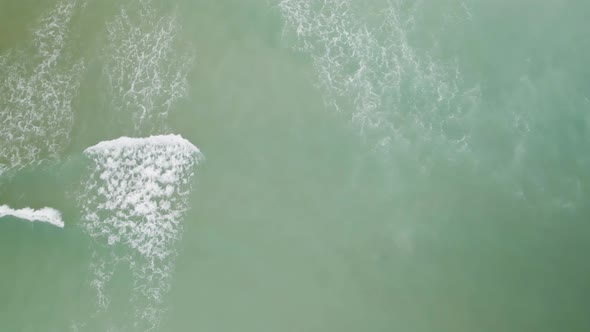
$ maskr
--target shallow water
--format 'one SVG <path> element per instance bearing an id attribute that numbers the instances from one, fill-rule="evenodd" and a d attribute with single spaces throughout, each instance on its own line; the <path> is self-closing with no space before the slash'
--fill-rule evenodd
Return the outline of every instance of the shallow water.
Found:
<path id="1" fill-rule="evenodd" d="M 228 0 L 22 1 L 0 0 L 0 204 L 14 209 L 51 207 L 60 211 L 65 228 L 4 216 L 0 218 L 0 331 L 516 331 L 585 331 L 590 328 L 588 286 L 590 271 L 584 252 L 590 250 L 588 211 L 590 115 L 587 22 L 590 6 L 583 1 L 489 1 Z"/>

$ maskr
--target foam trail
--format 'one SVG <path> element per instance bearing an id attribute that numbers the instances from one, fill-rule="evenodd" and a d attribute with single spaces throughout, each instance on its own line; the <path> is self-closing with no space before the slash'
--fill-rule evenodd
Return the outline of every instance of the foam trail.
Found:
<path id="1" fill-rule="evenodd" d="M 108 283 L 115 277 L 120 263 L 128 266 L 134 277 L 132 300 L 136 313 L 134 325 L 136 329 L 149 330 L 157 327 L 162 311 L 163 297 L 168 291 L 176 254 L 175 245 L 182 235 L 182 219 L 188 207 L 188 200 L 194 168 L 203 157 L 198 148 L 178 135 L 163 135 L 144 138 L 132 138 L 124 137 L 114 140 L 100 143 L 83 151 L 94 163 L 85 182 L 80 202 L 84 220 L 83 229 L 101 246 L 110 250 L 112 256 L 96 255 L 93 264 L 95 278 L 92 283 L 97 291 L 99 308 L 108 310 L 110 296 L 105 290 Z"/>
<path id="2" fill-rule="evenodd" d="M 352 123 L 371 144 L 378 148 L 417 152 L 421 149 L 429 150 L 432 145 L 452 148 L 455 152 L 469 149 L 469 129 L 461 124 L 479 98 L 479 89 L 461 89 L 462 82 L 457 66 L 434 61 L 426 54 L 422 54 L 412 47 L 408 36 L 413 26 L 420 3 L 401 0 L 392 0 L 387 2 L 386 8 L 368 19 L 351 0 L 281 0 L 278 5 L 285 22 L 285 32 L 297 38 L 297 49 L 310 55 L 317 74 L 319 87 L 324 93 L 327 104 L 349 115 Z M 378 24 L 369 24 L 375 20 Z"/>
<path id="3" fill-rule="evenodd" d="M 108 87 L 110 101 L 119 116 L 131 115 L 136 132 L 139 135 L 161 133 L 166 127 L 166 119 L 170 110 L 178 100 L 186 95 L 188 87 L 187 76 L 192 60 L 191 56 L 177 49 L 179 27 L 173 14 L 160 16 L 154 8 L 151 0 L 142 0 L 123 7 L 117 17 L 107 25 L 108 37 L 106 52 L 106 61 L 103 73 Z"/>
<path id="4" fill-rule="evenodd" d="M 7 216 L 12 216 L 20 219 L 27 220 L 31 222 L 42 222 L 51 224 L 58 227 L 62 228 L 64 227 L 64 223 L 61 217 L 61 213 L 57 210 L 47 207 L 36 210 L 31 208 L 13 209 L 6 205 L 0 205 L 0 218 Z"/>
<path id="5" fill-rule="evenodd" d="M 25 52 L 21 50 L 11 52 L 0 56 L 0 139 L 0 174 L 38 164 L 44 160 L 57 158 L 69 142 L 69 136 L 73 123 L 73 115 L 72 102 L 78 90 L 84 65 L 82 61 L 72 61 L 66 51 L 66 42 L 69 32 L 70 22 L 76 7 L 76 0 L 63 0 L 58 3 L 56 7 L 41 19 L 39 27 L 34 32 L 34 38 L 30 51 Z"/>

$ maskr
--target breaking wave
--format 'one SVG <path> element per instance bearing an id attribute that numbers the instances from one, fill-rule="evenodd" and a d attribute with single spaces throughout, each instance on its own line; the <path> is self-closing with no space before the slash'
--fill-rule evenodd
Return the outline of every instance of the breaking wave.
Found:
<path id="1" fill-rule="evenodd" d="M 58 227 L 62 228 L 64 227 L 64 223 L 61 217 L 61 213 L 54 209 L 46 207 L 36 210 L 31 208 L 13 209 L 6 205 L 0 205 L 0 218 L 7 216 L 12 216 L 20 219 L 27 220 L 31 222 L 42 222 L 51 224 Z"/>
<path id="2" fill-rule="evenodd" d="M 84 221 L 83 228 L 94 240 L 99 247 L 108 248 L 111 256 L 96 254 L 93 260 L 94 279 L 91 283 L 97 292 L 99 309 L 107 310 L 109 303 L 109 294 L 105 290 L 108 284 L 117 274 L 118 266 L 124 264 L 133 274 L 133 288 L 132 301 L 135 312 L 134 328 L 149 330 L 157 326 L 162 312 L 163 297 L 168 291 L 176 254 L 175 245 L 182 235 L 182 219 L 188 208 L 188 196 L 190 192 L 194 168 L 203 158 L 199 149 L 178 135 L 164 135 L 145 138 L 122 138 L 100 143 L 85 150 L 85 154 L 93 163 L 89 175 L 84 182 L 84 187 L 80 202 Z"/>
<path id="3" fill-rule="evenodd" d="M 187 94 L 187 76 L 192 60 L 191 56 L 178 51 L 176 45 L 179 28 L 174 14 L 160 16 L 150 0 L 140 0 L 122 8 L 118 16 L 107 25 L 107 37 L 106 60 L 104 71 L 112 107 L 118 112 L 117 116 L 131 116 L 136 132 L 140 134 L 159 134 L 166 125 L 166 120 L 169 112 L 176 102 Z"/>
<path id="4" fill-rule="evenodd" d="M 76 7 L 76 0 L 65 0 L 59 2 L 57 6 L 40 20 L 40 25 L 35 31 L 32 45 L 33 55 L 26 54 L 22 51 L 16 51 L 0 56 L 0 141 L 0 175 L 6 172 L 20 169 L 40 163 L 44 160 L 57 158 L 63 151 L 69 142 L 69 137 L 73 123 L 73 115 L 72 102 L 77 93 L 84 65 L 82 61 L 76 61 L 73 65 L 66 49 L 66 39 L 69 33 L 69 26 Z"/>

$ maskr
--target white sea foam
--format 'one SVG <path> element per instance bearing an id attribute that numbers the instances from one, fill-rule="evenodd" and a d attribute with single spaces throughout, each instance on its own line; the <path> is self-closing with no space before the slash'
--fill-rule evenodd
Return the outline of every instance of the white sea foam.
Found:
<path id="1" fill-rule="evenodd" d="M 57 210 L 47 207 L 36 210 L 31 208 L 13 209 L 6 205 L 0 205 L 0 218 L 7 216 L 12 216 L 20 219 L 27 220 L 31 222 L 42 222 L 51 224 L 58 227 L 62 228 L 64 227 L 64 223 L 61 217 L 61 213 Z"/>
<path id="2" fill-rule="evenodd" d="M 80 199 L 84 222 L 82 227 L 100 245 L 111 249 L 112 256 L 96 255 L 94 265 L 95 280 L 91 284 L 97 289 L 99 306 L 106 311 L 109 303 L 109 294 L 105 292 L 106 284 L 116 276 L 117 266 L 125 262 L 134 275 L 133 300 L 136 312 L 135 324 L 141 324 L 146 331 L 158 325 L 163 297 L 168 290 L 176 254 L 175 245 L 182 235 L 182 219 L 188 207 L 187 199 L 189 195 L 194 168 L 203 157 L 198 148 L 178 135 L 164 135 L 145 138 L 122 138 L 97 144 L 84 152 L 93 162 L 88 178 L 84 181 L 84 191 Z"/>
<path id="3" fill-rule="evenodd" d="M 141 0 L 122 7 L 118 16 L 107 25 L 108 35 L 104 73 L 113 109 L 119 112 L 119 116 L 131 115 L 137 134 L 151 134 L 160 133 L 166 126 L 166 120 L 169 112 L 178 100 L 187 94 L 187 76 L 192 60 L 190 55 L 179 50 L 177 36 L 179 28 L 174 14 L 161 15 L 156 11 L 151 0 Z"/>
<path id="4" fill-rule="evenodd" d="M 41 19 L 39 27 L 35 29 L 31 51 L 14 51 L 0 56 L 0 173 L 32 166 L 44 160 L 57 158 L 69 142 L 69 136 L 73 122 L 72 102 L 77 92 L 84 66 L 82 61 L 74 61 L 67 55 L 66 44 L 70 22 L 76 7 L 76 0 L 63 0 L 58 3 L 56 7 Z"/>
<path id="5" fill-rule="evenodd" d="M 371 25 L 350 0 L 281 0 L 278 5 L 286 24 L 286 33 L 291 33 L 298 41 L 298 49 L 310 55 L 318 77 L 319 86 L 326 95 L 326 103 L 349 115 L 353 124 L 375 147 L 417 151 L 424 143 L 454 146 L 456 151 L 469 149 L 469 129 L 459 124 L 480 97 L 478 89 L 462 89 L 460 76 L 457 66 L 436 61 L 412 47 L 408 35 L 415 23 L 414 16 L 421 3 L 401 0 L 388 0 L 386 9 L 370 19 L 380 23 Z"/>

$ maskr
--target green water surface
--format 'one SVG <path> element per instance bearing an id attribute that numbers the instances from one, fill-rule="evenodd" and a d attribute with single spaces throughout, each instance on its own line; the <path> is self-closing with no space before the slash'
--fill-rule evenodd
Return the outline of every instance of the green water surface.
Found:
<path id="1" fill-rule="evenodd" d="M 329 105 L 334 90 L 320 84 L 322 68 L 314 61 L 323 47 L 305 51 L 278 0 L 176 0 L 152 4 L 159 16 L 175 15 L 179 29 L 176 53 L 192 55 L 187 94 L 171 108 L 164 133 L 180 134 L 202 150 L 206 160 L 197 167 L 172 278 L 157 331 L 328 332 L 590 331 L 590 224 L 589 195 L 590 177 L 590 79 L 589 2 L 557 0 L 327 1 L 310 0 L 312 10 L 338 13 L 336 3 L 348 3 L 356 21 L 341 23 L 353 33 L 357 24 L 376 30 L 383 22 L 379 13 L 394 7 L 405 23 L 407 45 L 422 63 L 435 63 L 446 79 L 457 83 L 457 96 L 473 98 L 473 103 L 454 99 L 430 115 L 425 109 L 436 104 L 435 87 L 407 77 L 403 102 L 384 99 L 376 110 L 399 120 L 399 130 L 409 143 L 403 145 L 394 139 L 384 148 L 375 144 L 390 128 L 362 131 L 354 120 L 354 95 L 338 97 L 343 106 L 339 111 Z M 74 120 L 67 144 L 58 158 L 0 178 L 0 203 L 16 208 L 49 206 L 62 211 L 65 229 L 5 217 L 0 220 L 0 332 L 140 331 L 129 300 L 133 292 L 130 272 L 122 269 L 107 289 L 112 301 L 107 311 L 97 312 L 97 298 L 90 285 L 94 243 L 84 230 L 77 200 L 87 163 L 82 150 L 106 139 L 153 134 L 134 131 L 134 124 L 112 111 L 102 75 L 108 43 L 105 26 L 131 1 L 88 1 L 74 12 L 68 37 L 72 63 L 84 58 L 85 70 L 73 104 Z M 0 54 L 27 47 L 40 18 L 59 2 L 0 0 Z M 452 114 L 462 106 L 461 117 L 439 133 L 416 129 L 407 114 L 422 114 L 433 123 L 443 111 Z M 467 133 L 469 150 L 460 150 L 452 142 Z M 387 72 L 372 63 L 376 82 Z M 373 33 L 386 46 L 387 32 Z M 360 65 L 349 51 L 352 70 Z M 109 256 L 104 247 L 96 254 Z"/>

